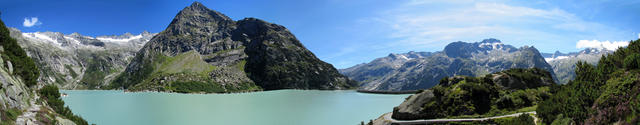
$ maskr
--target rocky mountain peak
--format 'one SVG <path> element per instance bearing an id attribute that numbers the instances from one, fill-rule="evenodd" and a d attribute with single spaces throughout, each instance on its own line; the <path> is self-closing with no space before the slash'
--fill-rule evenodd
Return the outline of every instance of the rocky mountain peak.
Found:
<path id="1" fill-rule="evenodd" d="M 501 42 L 500 40 L 492 38 L 488 38 L 490 39 L 485 39 L 480 42 L 470 43 L 460 41 L 451 43 L 446 46 L 444 50 L 445 54 L 446 54 L 450 57 L 460 57 L 465 58 L 469 57 L 474 53 L 489 53 L 490 51 L 497 50 L 502 50 L 511 52 L 516 51 L 516 48 L 510 45 L 506 45 L 502 43 Z"/>
<path id="2" fill-rule="evenodd" d="M 205 92 L 225 92 L 263 90 L 294 88 L 307 89 L 345 89 L 355 85 L 356 83 L 341 75 L 332 65 L 317 59 L 313 53 L 305 48 L 289 30 L 282 26 L 254 18 L 247 18 L 236 21 L 218 12 L 207 8 L 199 2 L 194 3 L 180 11 L 166 29 L 151 39 L 136 55 L 123 73 L 113 81 L 113 87 L 134 90 L 155 90 L 157 87 L 145 86 L 150 84 L 154 86 L 163 81 L 162 85 L 169 85 L 176 81 L 196 81 L 204 84 L 216 86 L 224 86 L 222 90 L 213 89 Z M 178 60 L 199 64 L 197 65 L 185 65 L 181 62 L 175 62 L 176 66 L 165 67 L 156 63 L 166 61 L 171 58 L 185 58 L 187 57 L 198 57 Z M 169 88 L 164 91 L 175 91 Z M 171 72 L 164 71 L 171 68 Z M 205 73 L 209 76 L 201 76 Z M 178 78 L 177 73 L 181 73 Z"/>
<path id="3" fill-rule="evenodd" d="M 190 5 L 191 6 L 186 7 L 182 10 L 179 13 L 176 17 L 176 19 L 185 18 L 193 18 L 194 16 L 197 17 L 199 16 L 210 17 L 216 20 L 226 20 L 231 21 L 232 19 L 221 13 L 210 9 L 198 2 L 195 2 Z M 201 20 L 204 21 L 206 20 Z"/>
<path id="4" fill-rule="evenodd" d="M 391 53 L 387 56 L 394 60 L 401 59 L 406 60 L 410 59 L 405 56 L 401 54 L 397 54 Z"/>
<path id="5" fill-rule="evenodd" d="M 82 35 L 80 33 L 76 32 L 75 32 L 71 34 L 70 33 L 69 37 L 75 37 L 73 38 L 82 37 Z"/>
<path id="6" fill-rule="evenodd" d="M 122 35 L 122 36 L 126 37 L 130 37 L 134 36 L 130 33 L 128 32 Z"/>
<path id="7" fill-rule="evenodd" d="M 585 49 L 579 52 L 579 53 L 584 54 L 597 54 L 601 52 L 602 51 L 607 51 L 607 49 L 591 48 L 585 48 Z"/>
<path id="8" fill-rule="evenodd" d="M 152 33 L 151 33 L 146 30 L 145 30 L 140 34 L 144 36 L 152 35 Z"/>
<path id="9" fill-rule="evenodd" d="M 501 41 L 497 39 L 493 38 L 488 38 L 490 39 L 485 39 L 480 42 L 481 43 L 501 43 Z"/>
<path id="10" fill-rule="evenodd" d="M 558 56 L 556 55 L 562 55 L 564 54 L 559 51 L 555 51 L 554 54 L 554 55 Z"/>
<path id="11" fill-rule="evenodd" d="M 188 8 L 186 9 L 199 10 L 208 10 L 208 8 L 201 3 L 196 1 L 194 2 L 189 6 L 185 8 Z"/>
<path id="12" fill-rule="evenodd" d="M 220 38 L 230 36 L 230 34 L 226 34 L 230 31 L 235 27 L 235 21 L 223 14 L 216 11 L 210 9 L 198 2 L 194 2 L 191 6 L 186 7 L 177 14 L 169 25 L 166 30 L 161 33 L 170 36 L 180 35 L 184 36 L 199 37 L 204 37 Z M 212 38 L 205 38 L 210 39 Z"/>

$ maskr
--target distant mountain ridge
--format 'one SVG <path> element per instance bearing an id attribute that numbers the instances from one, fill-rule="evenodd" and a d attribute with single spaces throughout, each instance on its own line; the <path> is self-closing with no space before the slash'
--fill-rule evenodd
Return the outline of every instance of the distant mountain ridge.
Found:
<path id="1" fill-rule="evenodd" d="M 342 69 L 340 72 L 357 81 L 361 82 L 360 89 L 369 90 L 396 91 L 426 89 L 436 85 L 440 79 L 456 75 L 479 76 L 512 68 L 538 68 L 546 70 L 553 73 L 551 67 L 540 54 L 536 48 L 527 46 L 517 48 L 510 45 L 503 44 L 500 40 L 491 38 L 483 40 L 479 42 L 469 43 L 459 41 L 448 44 L 443 51 L 433 52 L 410 52 L 413 53 L 422 53 L 421 56 L 412 56 L 420 58 L 409 58 L 405 55 L 411 55 L 410 53 L 400 54 L 390 54 L 389 56 L 376 59 L 371 62 L 364 64 L 360 64 L 350 68 Z M 396 58 L 400 55 L 408 58 Z"/>
<path id="2" fill-rule="evenodd" d="M 39 81 L 49 84 L 53 84 L 59 86 L 64 89 L 98 89 L 107 85 L 113 79 L 115 75 L 123 71 L 126 65 L 140 48 L 156 34 L 145 31 L 137 35 L 126 33 L 122 35 L 100 36 L 94 37 L 81 35 L 80 33 L 65 34 L 58 32 L 40 32 L 24 33 L 14 28 L 10 28 L 11 36 L 17 40 L 41 70 Z"/>
<path id="3" fill-rule="evenodd" d="M 197 1 L 178 13 L 166 29 L 151 39 L 136 55 L 126 69 L 112 84 L 111 88 L 124 89 L 135 91 L 158 91 L 192 93 L 232 92 L 283 89 L 344 89 L 351 88 L 356 83 L 341 75 L 332 65 L 318 59 L 315 55 L 305 48 L 285 27 L 254 18 L 247 18 L 235 21 L 221 13 L 209 9 Z"/>
<path id="4" fill-rule="evenodd" d="M 562 53 L 558 51 L 554 53 L 540 53 L 544 56 L 546 61 L 551 65 L 558 80 L 558 83 L 563 84 L 567 83 L 569 80 L 573 80 L 576 76 L 575 71 L 577 61 L 584 61 L 592 65 L 596 65 L 602 56 L 613 53 L 613 50 L 602 49 L 590 48 L 585 49 L 578 52 Z"/>

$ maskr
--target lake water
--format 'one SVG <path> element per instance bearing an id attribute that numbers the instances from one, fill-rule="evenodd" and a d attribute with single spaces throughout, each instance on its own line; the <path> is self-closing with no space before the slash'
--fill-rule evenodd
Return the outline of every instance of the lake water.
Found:
<path id="1" fill-rule="evenodd" d="M 126 93 L 122 91 L 66 90 L 60 91 L 69 95 L 63 99 L 73 112 L 83 117 L 90 123 L 101 125 L 210 125 L 214 124 L 227 125 L 355 125 L 363 121 L 367 122 L 378 117 L 384 113 L 392 111 L 393 107 L 399 105 L 408 95 L 388 95 L 359 93 L 352 90 L 329 91 L 311 90 L 282 90 L 246 93 L 224 94 L 186 94 L 150 92 Z"/>

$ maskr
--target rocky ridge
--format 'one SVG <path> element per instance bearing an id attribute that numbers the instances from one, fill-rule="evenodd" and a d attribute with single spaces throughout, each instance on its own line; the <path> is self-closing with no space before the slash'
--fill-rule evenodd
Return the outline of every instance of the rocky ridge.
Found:
<path id="1" fill-rule="evenodd" d="M 486 39 L 480 42 L 468 43 L 459 41 L 448 44 L 443 51 L 433 52 L 434 53 L 422 52 L 413 58 L 407 57 L 411 53 L 401 54 L 391 54 L 387 57 L 379 58 L 369 63 L 357 65 L 353 67 L 341 70 L 342 73 L 355 80 L 361 82 L 360 89 L 368 90 L 389 91 L 397 91 L 426 89 L 436 85 L 440 79 L 457 75 L 478 76 L 513 68 L 539 68 L 550 71 L 553 71 L 551 67 L 540 54 L 536 48 L 527 46 L 516 48 L 510 45 L 503 44 L 500 40 L 494 39 Z M 396 58 L 396 55 L 405 55 L 406 58 Z M 413 52 L 415 56 L 417 52 Z"/>
<path id="2" fill-rule="evenodd" d="M 15 28 L 11 28 L 11 37 L 17 40 L 20 45 L 24 47 L 28 55 L 34 59 L 37 65 L 41 70 L 39 81 L 49 84 L 53 84 L 65 89 L 98 89 L 109 84 L 118 73 L 122 72 L 131 59 L 140 48 L 156 34 L 145 31 L 137 35 L 126 33 L 122 35 L 100 36 L 95 37 L 85 36 L 78 33 L 74 33 L 66 35 L 59 32 L 43 32 L 23 33 Z"/>
<path id="3" fill-rule="evenodd" d="M 558 80 L 558 83 L 562 84 L 566 84 L 569 80 L 573 80 L 576 76 L 575 70 L 577 61 L 584 61 L 588 63 L 596 66 L 601 57 L 614 52 L 615 51 L 604 49 L 587 48 L 579 52 L 563 53 L 557 51 L 554 53 L 541 53 L 547 62 L 551 65 L 556 76 Z"/>

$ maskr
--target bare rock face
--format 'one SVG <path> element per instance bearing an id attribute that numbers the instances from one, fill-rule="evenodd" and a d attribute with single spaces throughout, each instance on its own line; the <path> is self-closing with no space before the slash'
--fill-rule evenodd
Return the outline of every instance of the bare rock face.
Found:
<path id="1" fill-rule="evenodd" d="M 159 83 L 149 79 L 156 79 L 156 77 L 171 77 L 178 72 L 190 77 L 199 77 L 205 74 L 206 78 L 193 80 L 199 84 L 222 87 L 220 92 L 244 91 L 249 88 L 266 90 L 279 89 L 346 89 L 352 87 L 356 83 L 343 76 L 331 65 L 320 60 L 302 45 L 285 27 L 254 18 L 248 18 L 238 21 L 234 21 L 219 12 L 208 9 L 200 3 L 196 2 L 185 8 L 177 14 L 167 29 L 154 37 L 138 52 L 126 69 L 112 84 L 113 88 L 135 90 L 148 90 L 147 85 L 155 85 Z M 186 70 L 194 66 L 174 63 L 176 59 L 187 60 L 186 63 L 207 63 L 200 67 L 206 67 L 210 69 L 200 71 Z M 177 82 L 186 82 L 179 79 L 157 86 L 166 89 L 160 91 L 173 91 L 170 86 L 175 86 Z M 201 55 L 200 59 L 183 59 L 182 55 L 188 52 L 194 52 Z M 167 68 L 168 64 L 179 68 Z"/>
<path id="2" fill-rule="evenodd" d="M 542 86 L 548 86 L 554 84 L 555 84 L 552 78 L 551 80 L 550 74 L 545 74 L 542 72 L 535 72 L 531 74 L 539 74 L 546 77 L 525 78 L 527 77 L 516 76 L 515 74 L 511 74 L 507 72 L 501 72 L 499 73 L 491 74 L 492 79 L 493 83 L 495 83 L 500 86 L 506 89 L 516 90 L 521 89 L 534 88 Z M 535 71 L 537 70 L 533 70 L 531 71 Z"/>
<path id="3" fill-rule="evenodd" d="M 400 120 L 405 119 L 419 119 L 425 117 L 423 112 L 422 111 L 424 110 L 423 107 L 424 104 L 430 101 L 434 98 L 433 92 L 431 90 L 427 90 L 420 93 L 418 93 L 409 97 L 402 103 L 398 106 L 393 108 L 393 113 L 392 118 Z"/>

